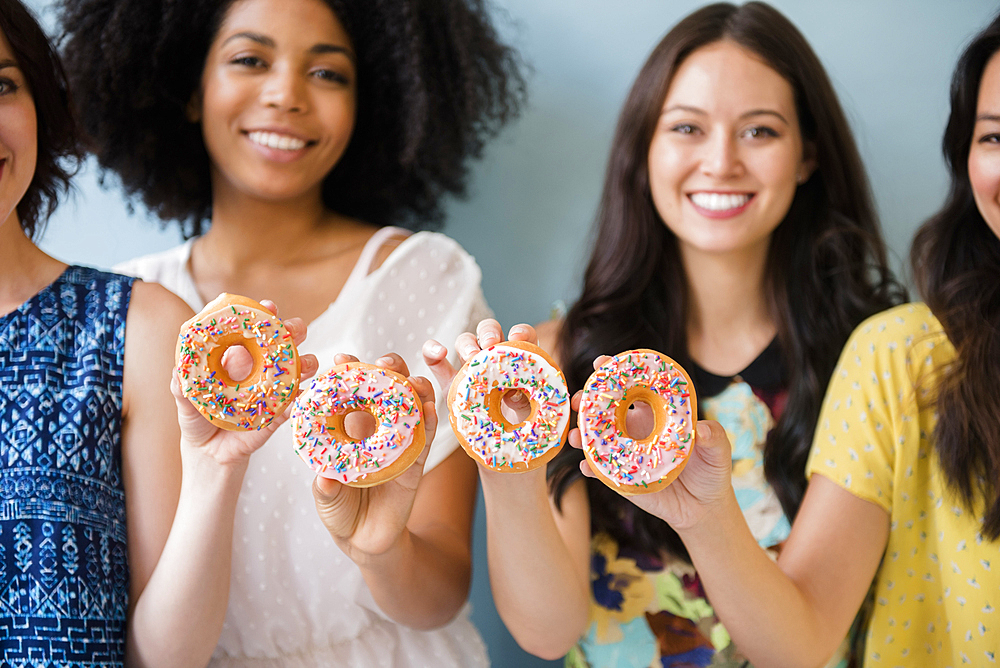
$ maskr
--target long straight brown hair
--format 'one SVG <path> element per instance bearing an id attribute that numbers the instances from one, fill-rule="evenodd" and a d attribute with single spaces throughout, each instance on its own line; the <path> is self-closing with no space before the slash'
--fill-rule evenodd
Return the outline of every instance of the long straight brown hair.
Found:
<path id="1" fill-rule="evenodd" d="M 647 161 L 650 144 L 672 77 L 685 58 L 700 47 L 728 39 L 755 54 L 791 83 L 804 143 L 812 148 L 819 167 L 807 182 L 799 186 L 788 213 L 772 235 L 766 268 L 766 294 L 778 324 L 778 336 L 788 380 L 788 402 L 764 447 L 765 472 L 790 520 L 796 513 L 805 490 L 804 470 L 823 395 L 842 347 L 853 328 L 865 318 L 903 300 L 905 293 L 890 272 L 865 171 L 842 109 L 820 61 L 795 26 L 767 3 L 751 2 L 744 5 L 713 4 L 690 14 L 665 35 L 644 64 L 625 102 L 614 136 L 596 223 L 592 254 L 586 269 L 582 294 L 567 314 L 560 333 L 559 352 L 572 392 L 583 387 L 595 356 L 637 348 L 659 349 L 684 365 L 690 365 L 686 336 L 688 305 L 687 283 L 676 239 L 656 211 L 650 195 Z M 669 550 L 686 555 L 678 538 L 666 524 L 640 511 L 602 485 L 588 480 L 594 531 L 607 531 L 619 541 L 647 551 Z M 578 471 L 579 452 L 566 448 L 550 467 L 550 483 L 557 502 Z"/>
<path id="2" fill-rule="evenodd" d="M 942 325 L 957 353 L 957 361 L 945 370 L 937 390 L 936 407 L 935 448 L 949 486 L 958 492 L 968 509 L 975 510 L 978 500 L 985 503 L 982 534 L 990 540 L 1000 539 L 1000 239 L 992 232 L 975 204 L 968 168 L 981 80 L 988 62 L 1000 49 L 1000 15 L 973 40 L 958 62 L 951 84 L 951 112 L 943 140 L 943 150 L 951 176 L 951 187 L 943 208 L 920 228 L 913 242 L 911 257 L 915 280 L 920 294 Z"/>

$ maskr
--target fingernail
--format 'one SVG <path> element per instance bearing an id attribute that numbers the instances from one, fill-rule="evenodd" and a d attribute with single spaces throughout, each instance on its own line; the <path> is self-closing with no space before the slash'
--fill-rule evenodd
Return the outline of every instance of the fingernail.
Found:
<path id="1" fill-rule="evenodd" d="M 425 346 L 425 351 L 430 355 L 436 356 L 443 355 L 445 351 L 444 346 L 439 343 L 435 342 L 428 342 Z"/>
<path id="2" fill-rule="evenodd" d="M 528 330 L 526 326 L 522 325 L 516 325 L 512 327 L 509 333 L 511 335 L 519 335 L 526 334 Z"/>
<path id="3" fill-rule="evenodd" d="M 387 356 L 383 356 L 378 359 L 377 362 L 378 363 L 385 365 L 392 365 L 393 361 L 392 357 Z"/>
<path id="4" fill-rule="evenodd" d="M 492 345 L 497 342 L 497 338 L 495 334 L 491 332 L 488 332 L 483 335 L 481 340 L 484 346 Z"/>
<path id="5" fill-rule="evenodd" d="M 710 440 L 712 437 L 712 428 L 710 424 L 706 422 L 699 422 L 696 426 L 696 436 L 698 440 Z"/>

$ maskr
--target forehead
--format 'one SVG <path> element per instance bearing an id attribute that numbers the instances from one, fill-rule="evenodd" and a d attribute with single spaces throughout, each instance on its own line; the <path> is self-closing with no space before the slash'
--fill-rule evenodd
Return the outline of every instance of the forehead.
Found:
<path id="1" fill-rule="evenodd" d="M 977 113 L 988 112 L 992 114 L 1000 114 L 1000 50 L 990 58 L 985 68 L 980 82 L 977 109 Z"/>
<path id="2" fill-rule="evenodd" d="M 351 44 L 350 38 L 338 17 L 323 0 L 236 0 L 227 11 L 215 40 L 224 40 L 232 35 L 244 32 L 280 37 L 285 41 L 292 39 L 312 44 L 320 42 L 346 46 Z"/>
<path id="3" fill-rule="evenodd" d="M 709 111 L 731 108 L 738 109 L 774 109 L 785 113 L 794 112 L 794 91 L 786 79 L 754 53 L 733 42 L 724 40 L 701 47 L 690 54 L 678 67 L 668 90 L 665 105 L 679 104 L 696 107 Z"/>

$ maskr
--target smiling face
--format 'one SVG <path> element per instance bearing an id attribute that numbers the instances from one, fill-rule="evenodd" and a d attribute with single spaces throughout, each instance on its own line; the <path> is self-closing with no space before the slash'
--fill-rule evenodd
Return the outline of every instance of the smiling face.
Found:
<path id="1" fill-rule="evenodd" d="M 677 69 L 667 93 L 648 153 L 650 190 L 658 214 L 679 240 L 682 256 L 690 261 L 698 254 L 766 253 L 771 234 L 787 213 L 798 185 L 808 179 L 813 169 L 813 162 L 804 158 L 804 149 L 791 84 L 749 51 L 727 40 L 702 47 L 688 56 Z"/>
<path id="2" fill-rule="evenodd" d="M 984 70 L 980 84 L 976 112 L 976 118 L 968 161 L 968 169 L 974 197 L 978 209 L 994 234 L 1000 237 L 1000 51 L 992 56 Z"/>
<path id="3" fill-rule="evenodd" d="M 237 0 L 229 10 L 207 54 L 200 94 L 192 102 L 189 110 L 192 120 L 201 121 L 204 140 L 211 160 L 214 197 L 221 197 L 233 192 L 272 202 L 303 197 L 320 197 L 322 181 L 345 152 L 354 126 L 356 95 L 355 58 L 350 38 L 330 8 L 320 0 Z"/>
<path id="4" fill-rule="evenodd" d="M 37 157 L 37 123 L 35 106 L 24 75 L 18 65 L 16 57 L 6 37 L 0 32 L 0 225 L 17 224 L 16 207 L 26 192 L 34 175 Z"/>

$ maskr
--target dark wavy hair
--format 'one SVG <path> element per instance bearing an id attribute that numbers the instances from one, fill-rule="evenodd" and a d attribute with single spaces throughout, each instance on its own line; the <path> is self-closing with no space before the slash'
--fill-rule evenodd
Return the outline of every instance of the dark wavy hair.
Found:
<path id="1" fill-rule="evenodd" d="M 951 111 L 943 141 L 943 151 L 951 177 L 950 189 L 942 209 L 920 228 L 911 247 L 911 262 L 918 291 L 941 324 L 957 352 L 956 360 L 940 376 L 936 399 L 937 422 L 934 433 L 935 447 L 948 485 L 957 492 L 971 511 L 979 500 L 986 502 L 981 534 L 991 540 L 1000 539 L 1000 431 L 996 422 L 1000 412 L 1000 240 L 987 224 L 976 205 L 968 169 L 981 80 L 987 64 L 1000 49 L 1000 16 L 974 38 L 959 60 L 951 84 Z"/>
<path id="2" fill-rule="evenodd" d="M 685 58 L 700 47 L 728 39 L 755 54 L 791 83 L 805 146 L 810 146 L 819 167 L 798 189 L 788 212 L 771 237 L 765 271 L 767 296 L 778 325 L 778 338 L 788 381 L 788 403 L 766 440 L 763 469 L 789 518 L 794 518 L 806 488 L 805 467 L 823 395 L 844 343 L 855 326 L 869 316 L 904 300 L 905 292 L 890 271 L 865 171 L 845 116 L 822 65 L 800 32 L 779 12 L 762 2 L 741 5 L 713 4 L 684 17 L 655 47 L 630 90 L 618 121 L 596 221 L 595 238 L 581 296 L 568 313 L 560 331 L 559 352 L 571 391 L 580 389 L 591 372 L 594 357 L 640 347 L 660 350 L 686 366 L 691 364 L 686 342 L 687 284 L 676 238 L 659 216 L 651 199 L 647 162 L 650 144 L 672 77 Z M 678 536 L 663 522 L 639 510 L 600 483 L 588 479 L 593 530 L 608 532 L 621 543 L 653 554 L 665 548 L 686 557 Z M 578 474 L 579 451 L 564 449 L 550 467 L 550 484 L 557 500 Z"/>
<path id="3" fill-rule="evenodd" d="M 438 225 L 442 219 L 441 198 L 444 193 L 464 194 L 467 177 L 466 158 L 480 156 L 485 142 L 518 114 L 526 93 L 518 55 L 498 38 L 483 0 L 325 0 L 350 35 L 357 57 L 357 118 L 352 138 L 342 158 L 323 182 L 323 200 L 328 209 L 379 226 L 394 224 L 412 228 Z M 64 53 L 81 123 L 101 167 L 116 173 L 129 196 L 137 197 L 163 220 L 178 220 L 185 238 L 200 234 L 211 215 L 212 198 L 208 157 L 199 126 L 188 121 L 184 111 L 199 84 L 208 50 L 233 0 L 61 0 Z"/>
<path id="4" fill-rule="evenodd" d="M 57 206 L 61 195 L 69 190 L 71 178 L 79 164 L 80 153 L 76 124 L 70 109 L 67 81 L 59 58 L 39 24 L 19 0 L 0 0 L 0 28 L 10 44 L 21 71 L 24 75 L 36 109 L 37 127 L 37 160 L 34 174 L 26 192 L 16 207 L 21 227 L 29 238 L 36 239 L 41 236 L 45 223 Z"/>

